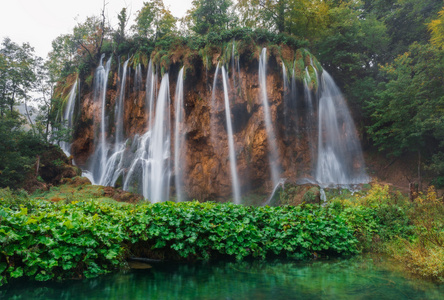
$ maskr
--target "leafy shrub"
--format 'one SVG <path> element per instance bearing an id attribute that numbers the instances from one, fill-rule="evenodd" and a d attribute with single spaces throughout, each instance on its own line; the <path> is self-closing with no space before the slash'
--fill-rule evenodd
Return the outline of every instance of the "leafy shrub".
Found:
<path id="1" fill-rule="evenodd" d="M 231 257 L 240 260 L 247 257 L 263 258 L 276 255 L 297 258 L 309 258 L 315 253 L 322 255 L 348 255 L 357 253 L 356 247 L 357 241 L 343 216 L 333 215 L 329 209 L 310 206 L 298 207 L 252 207 L 229 204 L 201 203 L 196 202 L 145 204 L 135 205 L 96 201 L 73 201 L 69 203 L 54 203 L 41 200 L 30 199 L 26 205 L 11 205 L 11 197 L 1 200 L 0 217 L 0 243 L 1 247 L 0 268 L 3 283 L 12 278 L 26 276 L 39 280 L 70 278 L 82 276 L 90 277 L 105 273 L 119 267 L 130 253 L 142 253 L 170 259 L 207 259 L 219 257 Z"/>

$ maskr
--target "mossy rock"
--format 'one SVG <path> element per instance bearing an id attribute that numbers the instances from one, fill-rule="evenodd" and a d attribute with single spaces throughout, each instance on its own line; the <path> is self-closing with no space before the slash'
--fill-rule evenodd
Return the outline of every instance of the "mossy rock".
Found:
<path id="1" fill-rule="evenodd" d="M 295 206 L 300 205 L 304 203 L 316 204 L 320 203 L 320 189 L 318 186 L 308 185 L 298 185 L 291 183 L 286 183 L 284 186 L 279 188 L 269 203 L 270 206 L 277 206 L 288 205 Z"/>
<path id="2" fill-rule="evenodd" d="M 313 186 L 306 191 L 302 198 L 302 201 L 306 203 L 312 203 L 310 204 L 320 203 L 320 188 L 316 186 Z"/>

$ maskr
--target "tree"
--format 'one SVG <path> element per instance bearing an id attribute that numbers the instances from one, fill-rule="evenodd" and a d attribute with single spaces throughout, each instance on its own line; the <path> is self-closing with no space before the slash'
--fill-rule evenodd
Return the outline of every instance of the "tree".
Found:
<path id="1" fill-rule="evenodd" d="M 106 26 L 105 21 L 104 13 L 103 14 L 102 19 L 94 16 L 86 18 L 85 22 L 79 23 L 74 27 L 73 32 L 73 40 L 77 48 L 78 55 L 84 58 L 88 57 L 89 61 L 92 63 L 98 61 L 100 57 L 101 53 L 102 46 L 106 36 L 110 29 Z"/>
<path id="2" fill-rule="evenodd" d="M 431 37 L 430 42 L 434 45 L 442 49 L 444 49 L 444 7 L 438 14 L 438 18 L 434 20 L 433 20 L 428 24 L 428 28 L 431 34 Z"/>
<path id="3" fill-rule="evenodd" d="M 129 19 L 126 12 L 126 8 L 122 8 L 121 12 L 119 13 L 117 17 L 119 21 L 117 30 L 115 34 L 115 41 L 119 44 L 125 40 L 125 29 Z"/>
<path id="4" fill-rule="evenodd" d="M 228 25 L 231 19 L 229 15 L 229 9 L 232 3 L 230 0 L 195 0 L 192 2 L 193 6 L 189 13 L 193 23 L 192 30 L 198 34 L 206 34 L 211 31 L 223 30 L 228 28 Z"/>
<path id="5" fill-rule="evenodd" d="M 0 114 L 2 117 L 7 108 L 11 113 L 14 109 L 14 106 L 21 100 L 25 99 L 30 91 L 32 90 L 35 79 L 35 72 L 34 68 L 36 59 L 33 53 L 34 49 L 27 43 L 25 43 L 20 46 L 13 42 L 9 38 L 5 38 L 1 44 L 0 53 Z"/>
<path id="6" fill-rule="evenodd" d="M 23 186 L 24 181 L 28 173 L 32 168 L 37 154 L 41 152 L 44 148 L 44 144 L 42 144 L 40 139 L 30 131 L 26 131 L 23 129 L 24 121 L 23 117 L 16 111 L 6 111 L 0 118 L 0 187 L 3 188 L 7 187 L 16 188 L 24 187 Z"/>
<path id="7" fill-rule="evenodd" d="M 424 0 L 420 1 L 414 0 L 363 0 L 363 17 L 367 18 L 370 15 L 381 21 L 386 25 L 391 41 L 388 51 L 388 55 L 390 55 L 392 60 L 407 51 L 409 46 L 414 42 L 427 43 L 429 40 L 429 35 L 427 25 L 436 15 L 442 6 L 442 1 L 430 0 Z"/>
<path id="8" fill-rule="evenodd" d="M 49 77 L 52 82 L 56 82 L 67 76 L 72 73 L 76 70 L 76 65 L 77 61 L 80 57 L 77 52 L 77 45 L 73 36 L 74 35 L 64 34 L 66 35 L 61 35 L 52 41 L 52 51 L 48 55 L 48 59 L 45 65 L 47 68 Z"/>
<path id="9" fill-rule="evenodd" d="M 174 31 L 176 20 L 171 13 L 169 9 L 165 7 L 162 0 L 154 0 L 149 2 L 145 2 L 143 7 L 137 14 L 136 20 L 136 24 L 134 28 L 139 35 L 144 37 L 156 39 L 160 38 Z"/>
<path id="10" fill-rule="evenodd" d="M 412 152 L 418 153 L 418 171 L 423 159 L 432 159 L 444 151 L 444 51 L 433 46 L 414 43 L 409 47 L 409 51 L 397 57 L 393 63 L 384 65 L 380 70 L 385 79 L 378 87 L 375 97 L 366 103 L 373 122 L 367 129 L 371 138 L 381 151 L 386 151 L 389 155 L 399 156 L 405 153 Z"/>
<path id="11" fill-rule="evenodd" d="M 239 0 L 237 6 L 240 13 L 243 25 L 249 27 L 259 27 L 280 33 L 285 33 L 294 34 L 307 39 L 311 40 L 317 37 L 319 33 L 324 30 L 328 19 L 328 10 L 332 1 L 314 0 Z"/>

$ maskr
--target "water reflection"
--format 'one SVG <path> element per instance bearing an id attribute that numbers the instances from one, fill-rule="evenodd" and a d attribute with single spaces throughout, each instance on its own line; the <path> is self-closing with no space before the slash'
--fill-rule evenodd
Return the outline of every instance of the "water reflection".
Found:
<path id="1" fill-rule="evenodd" d="M 428 282 L 403 277 L 401 273 L 391 268 L 392 263 L 384 258 L 367 256 L 341 260 L 302 262 L 276 261 L 258 262 L 229 262 L 189 264 L 165 264 L 153 265 L 152 269 L 123 272 L 94 279 L 45 284 L 26 281 L 18 281 L 11 285 L 0 289 L 0 298 L 11 299 L 200 299 L 222 300 L 231 299 L 401 299 L 444 299 L 444 285 L 437 285 Z"/>

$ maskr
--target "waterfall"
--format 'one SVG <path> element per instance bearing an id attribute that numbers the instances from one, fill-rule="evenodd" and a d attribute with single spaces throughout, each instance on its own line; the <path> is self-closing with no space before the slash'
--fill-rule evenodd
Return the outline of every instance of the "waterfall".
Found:
<path id="1" fill-rule="evenodd" d="M 127 59 L 123 65 L 123 69 L 120 88 L 119 91 L 119 96 L 116 102 L 115 116 L 116 124 L 115 148 L 116 150 L 120 148 L 123 141 L 124 119 L 124 105 L 126 86 L 127 72 L 129 59 Z"/>
<path id="2" fill-rule="evenodd" d="M 169 79 L 168 74 L 165 74 L 162 79 L 156 106 L 155 117 L 154 123 L 152 128 L 151 139 L 148 155 L 148 187 L 143 192 L 144 196 L 153 202 L 165 201 L 169 199 L 170 165 L 170 106 L 169 83 Z"/>
<path id="3" fill-rule="evenodd" d="M 65 111 L 63 115 L 63 121 L 66 122 L 66 128 L 70 130 L 73 129 L 73 116 L 75 104 L 74 98 L 75 99 L 77 94 L 77 90 L 78 80 L 76 80 L 71 89 L 65 109 Z M 70 150 L 71 143 L 69 142 L 61 142 L 60 146 L 64 152 L 68 157 L 72 154 L 70 154 L 71 148 Z"/>
<path id="4" fill-rule="evenodd" d="M 286 167 L 286 174 L 295 174 L 291 168 L 300 167 L 303 172 L 309 168 L 306 163 L 309 153 L 301 153 L 306 144 L 295 144 L 302 138 L 290 130 L 299 130 L 307 139 L 311 152 L 312 176 L 305 181 L 318 184 L 323 188 L 341 185 L 350 185 L 368 182 L 361 150 L 355 127 L 345 101 L 330 75 L 326 71 L 318 72 L 313 62 L 302 71 L 301 92 L 305 100 L 297 98 L 295 73 L 300 75 L 294 64 L 292 72 L 289 66 L 282 64 L 282 77 L 273 73 L 268 79 L 281 77 L 283 81 L 282 107 L 276 107 L 277 101 L 269 103 L 267 90 L 267 50 L 263 48 L 259 59 L 258 82 L 260 103 L 250 103 L 251 95 L 244 95 L 244 99 L 236 98 L 241 104 L 249 101 L 248 115 L 239 110 L 239 118 L 254 118 L 239 122 L 239 128 L 234 128 L 234 120 L 231 110 L 235 108 L 230 97 L 238 94 L 241 84 L 239 57 L 235 57 L 235 45 L 233 41 L 230 61 L 216 65 L 210 100 L 210 91 L 206 91 L 208 103 L 198 102 L 206 125 L 209 109 L 210 117 L 210 133 L 207 128 L 203 129 L 203 138 L 197 141 L 199 147 L 189 147 L 199 152 L 209 138 L 211 144 L 204 155 L 216 155 L 219 160 L 225 153 L 225 158 L 213 165 L 206 165 L 203 174 L 211 173 L 211 180 L 216 177 L 216 185 L 226 182 L 220 180 L 224 163 L 230 171 L 233 203 L 241 203 L 241 182 L 247 186 L 247 180 L 239 177 L 238 168 L 246 175 L 252 170 L 250 163 L 255 163 L 256 156 L 263 160 L 267 154 L 270 174 L 258 174 L 254 179 L 268 177 L 272 185 L 273 195 L 285 181 L 281 165 Z M 89 161 L 85 174 L 96 184 L 114 186 L 121 183 L 124 190 L 138 192 L 152 202 L 169 200 L 171 174 L 173 169 L 177 201 L 185 200 L 184 175 L 185 141 L 184 130 L 186 121 L 199 122 L 200 114 L 193 115 L 185 121 L 184 86 L 184 69 L 179 70 L 173 106 L 171 102 L 168 74 L 164 75 L 158 88 L 158 76 L 151 61 L 147 67 L 145 105 L 135 102 L 145 112 L 135 115 L 143 124 L 140 135 L 125 136 L 125 105 L 131 105 L 125 100 L 126 90 L 139 99 L 140 94 L 134 93 L 143 90 L 142 65 L 138 64 L 130 78 L 129 59 L 119 69 L 119 79 L 114 109 L 109 107 L 106 97 L 111 58 L 105 63 L 103 54 L 95 74 L 93 90 L 94 128 L 94 152 Z M 72 128 L 76 93 L 79 84 L 76 80 L 71 90 L 63 116 L 68 128 Z M 257 154 L 241 143 L 250 144 L 250 135 L 258 126 L 266 135 L 259 140 L 261 148 L 264 137 L 268 148 Z M 291 156 L 281 161 L 277 129 L 285 126 L 285 139 L 281 144 L 295 149 L 284 148 Z M 222 113 L 225 108 L 225 114 L 227 141 L 224 136 Z M 255 82 L 246 79 L 244 86 L 256 87 Z M 62 144 L 64 151 L 69 151 L 69 144 Z M 317 89 L 313 91 L 312 83 L 316 79 Z M 283 117 L 279 120 L 281 109 L 285 111 Z M 273 118 L 275 112 L 279 112 L 274 123 Z M 173 108 L 175 120 L 170 119 Z M 174 146 L 174 159 L 172 155 L 172 146 Z M 257 187 L 259 183 L 255 182 L 253 188 Z M 174 137 L 174 145 L 170 144 Z M 228 154 L 224 151 L 226 145 Z"/>
<path id="5" fill-rule="evenodd" d="M 241 201 L 241 196 L 238 177 L 237 173 L 236 158 L 234 146 L 233 131 L 232 126 L 231 113 L 229 101 L 228 88 L 228 76 L 226 70 L 225 72 L 225 67 L 222 67 L 222 74 L 224 94 L 225 110 L 227 129 L 227 135 L 229 150 L 229 156 L 232 184 L 234 203 L 239 205 Z"/>
<path id="6" fill-rule="evenodd" d="M 184 134 L 180 132 L 180 128 L 183 121 L 183 112 L 184 106 L 183 91 L 183 74 L 184 68 L 182 67 L 179 73 L 176 86 L 175 101 L 175 140 L 174 151 L 175 155 L 174 159 L 175 181 L 176 195 L 179 202 L 183 201 L 183 193 L 182 189 L 183 181 L 182 179 L 183 171 L 181 168 L 180 159 L 181 154 L 183 150 L 182 148 L 184 141 Z"/>
<path id="7" fill-rule="evenodd" d="M 305 70 L 307 76 L 303 79 L 304 83 L 304 96 L 306 108 L 305 121 L 305 129 L 310 151 L 310 161 L 313 163 L 316 157 L 315 158 L 316 135 L 315 126 L 316 122 L 313 104 L 312 92 L 309 86 L 310 81 L 311 83 L 311 78 L 309 74 L 307 67 Z"/>
<path id="8" fill-rule="evenodd" d="M 279 159 L 276 138 L 274 131 L 273 126 L 271 119 L 271 115 L 269 106 L 267 93 L 266 72 L 267 61 L 266 52 L 266 48 L 263 48 L 260 56 L 259 65 L 259 80 L 261 97 L 263 102 L 264 116 L 267 134 L 268 138 L 269 158 L 270 167 L 271 171 L 271 177 L 273 188 L 277 186 L 280 182 L 280 174 Z"/>
<path id="9" fill-rule="evenodd" d="M 102 149 L 107 149 L 106 153 L 110 156 L 105 155 L 101 161 L 101 170 L 98 184 L 105 186 L 114 186 L 116 182 L 123 172 L 123 161 L 125 148 L 125 144 L 123 140 L 123 136 L 124 118 L 123 114 L 124 110 L 124 103 L 126 84 L 127 70 L 128 60 L 124 63 L 121 81 L 120 80 L 119 96 L 116 101 L 115 116 L 116 129 L 114 148 L 109 150 L 108 145 Z M 102 136 L 104 143 L 103 145 L 106 145 L 105 136 L 105 132 L 102 132 Z M 102 111 L 102 121 L 105 125 L 104 111 Z M 105 126 L 101 127 L 105 129 Z"/>
<path id="10" fill-rule="evenodd" d="M 142 68 L 140 62 L 135 69 L 134 80 L 134 86 L 133 90 L 134 92 L 138 92 L 142 90 Z"/>
<path id="11" fill-rule="evenodd" d="M 153 66 L 151 60 L 150 60 L 147 73 L 146 82 L 146 103 L 148 119 L 147 118 L 148 130 L 152 125 L 152 117 L 154 110 L 154 100 L 156 96 L 157 80 L 157 76 L 155 75 Z"/>
<path id="12" fill-rule="evenodd" d="M 216 147 L 217 142 L 216 137 L 215 119 L 216 117 L 216 102 L 215 97 L 217 78 L 220 69 L 219 65 L 218 61 L 214 75 L 213 83 L 212 88 L 212 96 L 210 106 L 210 132 L 211 140 L 213 147 L 216 153 L 217 148 Z"/>
<path id="13" fill-rule="evenodd" d="M 108 151 L 108 147 L 106 139 L 107 128 L 106 111 L 106 98 L 108 81 L 108 77 L 110 69 L 111 63 L 111 56 L 104 67 L 102 63 L 103 62 L 104 54 L 102 54 L 99 66 L 96 71 L 94 81 L 93 93 L 94 97 L 94 101 L 101 101 L 101 107 L 100 134 L 98 144 L 96 144 L 96 148 L 92 157 L 92 165 L 90 169 L 92 174 L 90 178 L 93 184 L 99 183 L 105 168 L 107 161 Z M 95 142 L 97 140 L 95 137 Z"/>
<path id="14" fill-rule="evenodd" d="M 365 171 L 365 167 L 361 148 L 354 124 L 344 99 L 339 89 L 334 82 L 331 76 L 324 70 L 321 77 L 320 88 L 320 93 L 318 113 L 318 153 L 315 179 L 322 187 L 340 185 L 345 185 L 365 183 L 370 181 Z"/>
<path id="15" fill-rule="evenodd" d="M 291 91 L 288 86 L 289 84 L 287 76 L 287 71 L 284 63 L 282 61 L 282 72 L 283 78 L 282 76 L 283 84 L 283 92 L 284 112 L 284 119 L 285 135 L 286 139 L 288 139 L 289 133 L 291 127 L 289 117 L 290 110 L 291 104 Z"/>
<path id="16" fill-rule="evenodd" d="M 293 65 L 293 68 L 291 80 L 291 86 L 290 95 L 291 103 L 295 106 L 293 107 L 297 108 L 297 93 L 296 78 L 295 74 L 296 60 Z M 296 134 L 298 134 L 298 129 L 299 131 L 298 124 L 298 112 L 295 108 L 294 113 L 294 118 L 295 120 L 294 125 Z"/>

